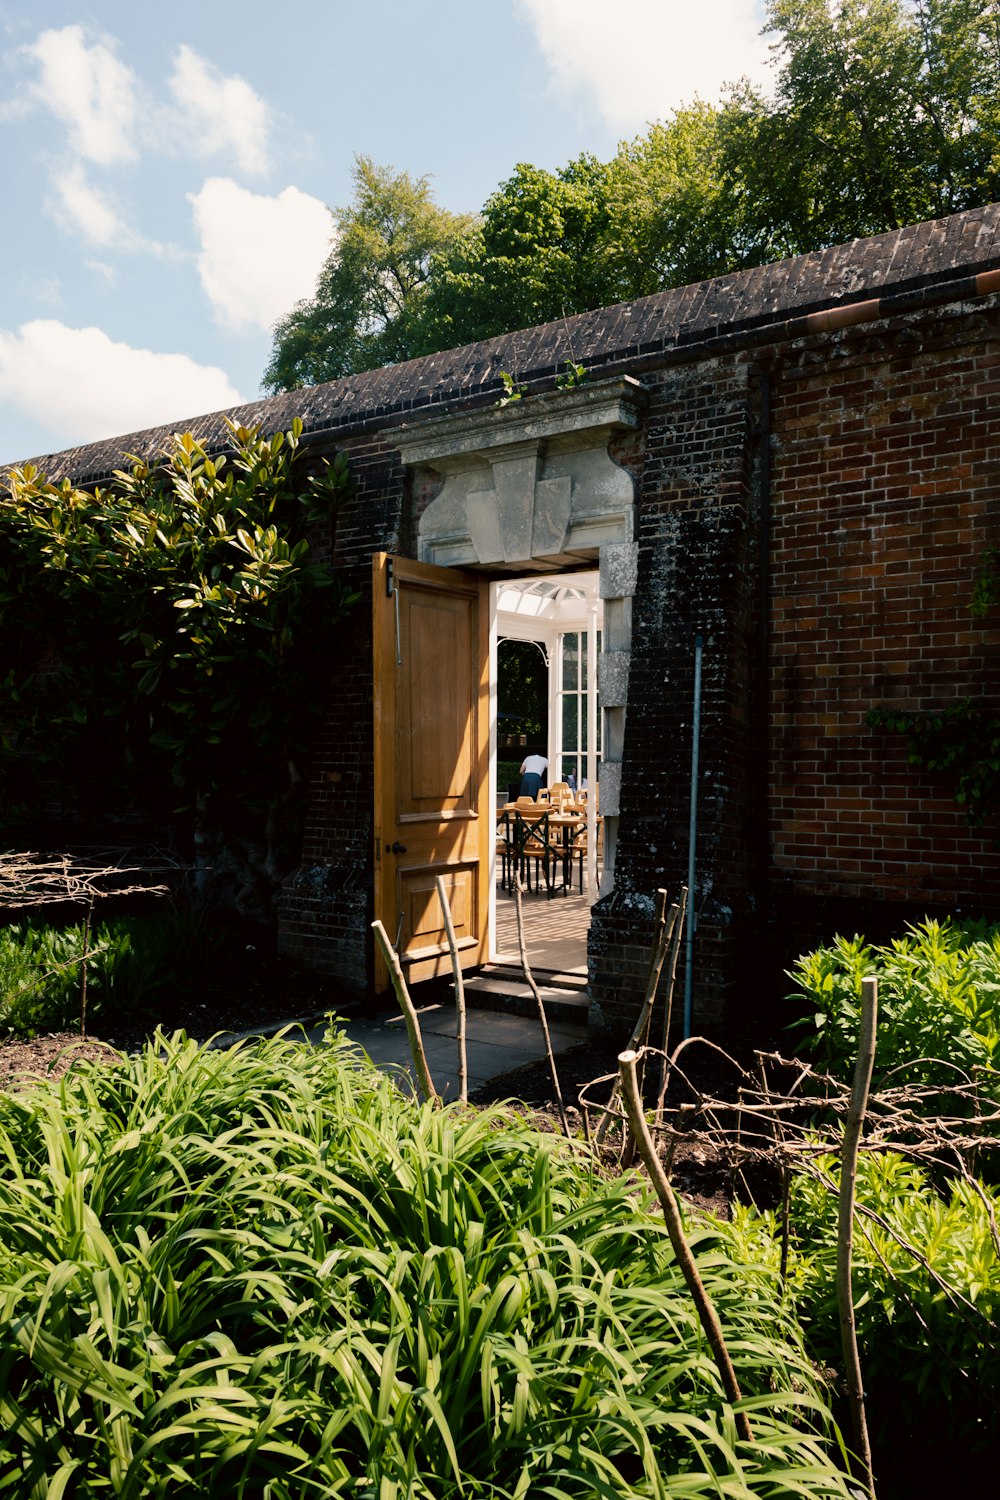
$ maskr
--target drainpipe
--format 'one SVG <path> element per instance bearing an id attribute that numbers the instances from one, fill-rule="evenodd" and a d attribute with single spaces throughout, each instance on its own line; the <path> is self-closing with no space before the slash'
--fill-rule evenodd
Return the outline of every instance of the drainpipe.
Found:
<path id="1" fill-rule="evenodd" d="M 699 632 L 694 641 L 694 674 L 690 806 L 688 865 L 687 883 L 688 887 L 684 1013 L 684 1040 L 692 1035 L 693 990 L 693 957 L 694 935 L 697 925 L 695 892 L 697 817 L 699 751 L 701 707 L 703 638 Z"/>
<path id="2" fill-rule="evenodd" d="M 759 486 L 758 615 L 758 659 L 759 767 L 758 818 L 757 822 L 760 892 L 762 900 L 766 900 L 769 863 L 769 808 L 768 804 L 770 748 L 770 587 L 771 473 L 771 371 L 763 370 L 760 377 L 759 428 Z"/>

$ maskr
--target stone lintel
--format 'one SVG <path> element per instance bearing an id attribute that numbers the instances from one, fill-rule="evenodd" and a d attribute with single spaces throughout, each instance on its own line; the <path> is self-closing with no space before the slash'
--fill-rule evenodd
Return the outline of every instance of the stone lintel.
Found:
<path id="1" fill-rule="evenodd" d="M 430 420 L 394 430 L 391 437 L 405 464 L 439 466 L 439 460 L 452 467 L 461 458 L 487 457 L 493 450 L 523 443 L 536 443 L 573 434 L 585 436 L 603 428 L 608 433 L 636 429 L 647 401 L 646 389 L 635 378 L 626 376 L 532 396 L 500 407 L 492 407 Z"/>

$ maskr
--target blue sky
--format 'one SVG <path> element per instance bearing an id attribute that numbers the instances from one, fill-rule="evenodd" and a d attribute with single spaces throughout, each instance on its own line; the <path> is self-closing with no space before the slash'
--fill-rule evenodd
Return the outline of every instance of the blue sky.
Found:
<path id="1" fill-rule="evenodd" d="M 0 0 L 0 172 L 4 225 L 0 259 L 0 463 L 192 416 L 257 396 L 275 321 L 311 290 L 331 240 L 329 206 L 348 202 L 355 153 L 431 178 L 437 200 L 452 210 L 476 210 L 519 160 L 554 168 L 585 149 L 609 157 L 617 143 L 695 96 L 715 100 L 725 82 L 745 74 L 767 84 L 762 0 L 507 0 L 424 0 L 174 0 L 169 4 L 98 0 L 90 5 Z"/>

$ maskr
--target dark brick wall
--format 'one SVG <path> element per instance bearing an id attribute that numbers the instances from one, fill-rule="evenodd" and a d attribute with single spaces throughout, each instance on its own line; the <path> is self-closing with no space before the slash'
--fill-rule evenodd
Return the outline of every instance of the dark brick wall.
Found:
<path id="1" fill-rule="evenodd" d="M 369 930 L 373 915 L 373 728 L 371 592 L 372 558 L 377 551 L 408 551 L 404 472 L 397 454 L 382 435 L 354 438 L 340 445 L 349 457 L 359 493 L 339 514 L 328 535 L 315 537 L 317 551 L 327 555 L 341 580 L 360 595 L 337 636 L 336 656 L 316 688 L 330 706 L 310 759 L 309 811 L 300 867 L 285 883 L 279 911 L 279 940 L 282 954 L 334 975 L 347 989 L 367 990 L 371 985 L 373 960 Z"/>
<path id="2" fill-rule="evenodd" d="M 751 481 L 754 440 L 754 399 L 745 362 L 719 359 L 669 372 L 658 381 L 651 397 L 638 502 L 639 576 L 633 608 L 633 635 L 615 891 L 595 908 L 590 947 L 592 985 L 600 1023 L 620 1029 L 638 1010 L 648 959 L 648 937 L 657 887 L 676 895 L 687 876 L 695 634 L 703 636 L 697 871 L 693 905 L 698 915 L 699 1021 L 716 1021 L 726 1007 L 731 978 L 717 956 L 747 916 L 753 861 L 748 770 L 752 757 L 752 659 L 756 586 L 757 505 Z"/>

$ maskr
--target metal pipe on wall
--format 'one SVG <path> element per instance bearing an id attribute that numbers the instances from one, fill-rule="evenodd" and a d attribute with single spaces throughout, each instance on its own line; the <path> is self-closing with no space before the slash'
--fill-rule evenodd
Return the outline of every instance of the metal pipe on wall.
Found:
<path id="1" fill-rule="evenodd" d="M 688 864 L 687 884 L 688 888 L 684 1010 L 684 1039 L 692 1035 L 693 991 L 693 954 L 694 934 L 697 925 L 695 884 L 699 756 L 701 710 L 703 638 L 699 632 L 694 638 L 694 674 Z"/>

